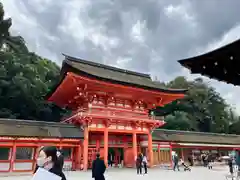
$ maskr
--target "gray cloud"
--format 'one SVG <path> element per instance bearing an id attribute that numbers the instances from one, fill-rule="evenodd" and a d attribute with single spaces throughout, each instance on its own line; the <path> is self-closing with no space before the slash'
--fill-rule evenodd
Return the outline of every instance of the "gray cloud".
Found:
<path id="1" fill-rule="evenodd" d="M 137 71 L 149 73 L 161 80 L 169 80 L 178 75 L 190 75 L 183 70 L 177 62 L 178 59 L 194 56 L 200 49 L 209 50 L 208 45 L 214 42 L 221 42 L 222 38 L 227 34 L 240 23 L 239 0 L 224 1 L 214 0 L 139 0 L 71 0 L 3 0 L 7 15 L 13 17 L 14 25 L 12 29 L 12 33 L 20 33 L 26 40 L 31 50 L 35 51 L 41 55 L 52 59 L 60 64 L 62 59 L 61 54 L 63 52 L 75 56 L 87 59 Z M 222 85 L 220 91 L 230 97 L 231 88 L 226 88 Z M 240 34 L 240 27 L 234 34 Z"/>

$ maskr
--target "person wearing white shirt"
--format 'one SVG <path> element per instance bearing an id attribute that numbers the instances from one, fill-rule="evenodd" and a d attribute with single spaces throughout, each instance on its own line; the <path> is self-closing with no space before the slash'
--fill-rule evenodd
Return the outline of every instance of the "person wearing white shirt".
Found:
<path id="1" fill-rule="evenodd" d="M 145 154 L 143 157 L 143 160 L 142 160 L 144 168 L 145 174 L 147 174 L 147 158 Z"/>

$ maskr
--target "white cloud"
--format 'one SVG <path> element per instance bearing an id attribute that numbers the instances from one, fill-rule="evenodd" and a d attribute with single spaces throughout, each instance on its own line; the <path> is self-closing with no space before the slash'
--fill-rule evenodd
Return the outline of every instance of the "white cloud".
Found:
<path id="1" fill-rule="evenodd" d="M 200 54 L 212 51 L 223 46 L 233 42 L 239 39 L 240 39 L 240 24 L 237 25 L 229 30 L 230 31 L 225 32 L 223 36 L 219 39 L 215 40 L 214 41 L 207 44 L 207 46 L 198 48 L 196 50 L 196 54 Z"/>
<path id="2" fill-rule="evenodd" d="M 143 43 L 144 41 L 144 37 L 143 32 L 142 32 L 145 27 L 145 22 L 141 22 L 139 19 L 132 27 L 131 33 L 131 37 L 138 42 Z"/>

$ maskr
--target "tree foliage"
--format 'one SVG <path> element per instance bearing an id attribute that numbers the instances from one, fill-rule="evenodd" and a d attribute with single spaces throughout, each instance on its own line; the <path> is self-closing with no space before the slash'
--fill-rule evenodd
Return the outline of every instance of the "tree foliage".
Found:
<path id="1" fill-rule="evenodd" d="M 188 90 L 185 98 L 178 100 L 167 105 L 163 107 L 158 107 L 155 111 L 155 115 L 167 115 L 165 119 L 167 123 L 163 128 L 173 129 L 190 130 L 206 132 L 227 133 L 238 133 L 236 127 L 233 132 L 234 126 L 233 124 L 240 123 L 239 118 L 237 117 L 229 106 L 216 90 L 203 81 L 201 78 L 196 79 L 193 81 L 188 81 L 183 77 L 177 77 L 172 81 L 167 84 L 166 83 L 166 87 L 173 88 L 183 88 Z"/>
<path id="2" fill-rule="evenodd" d="M 57 81 L 59 76 L 59 67 L 54 63 L 31 52 L 29 52 L 22 37 L 18 36 L 12 36 L 9 31 L 11 24 L 11 19 L 4 19 L 4 12 L 1 2 L 0 4 L 0 48 L 1 46 L 0 56 L 0 117 L 5 118 L 33 119 L 38 120 L 54 121 L 59 120 L 63 111 L 51 104 L 46 103 L 44 98 L 49 90 Z"/>

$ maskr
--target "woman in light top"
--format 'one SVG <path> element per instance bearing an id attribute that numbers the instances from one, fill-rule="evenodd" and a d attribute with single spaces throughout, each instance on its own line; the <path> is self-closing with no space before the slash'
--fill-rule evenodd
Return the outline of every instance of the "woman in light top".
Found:
<path id="1" fill-rule="evenodd" d="M 143 157 L 143 160 L 142 160 L 145 173 L 146 175 L 147 173 L 147 158 L 145 154 Z"/>
<path id="2" fill-rule="evenodd" d="M 48 146 L 50 147 L 44 147 L 41 149 L 40 150 L 39 155 L 37 161 L 37 166 L 41 168 L 43 168 L 56 175 L 60 176 L 63 179 L 61 180 L 66 180 L 66 178 L 62 170 L 62 163 L 59 159 L 57 155 L 57 148 L 53 146 Z"/>

